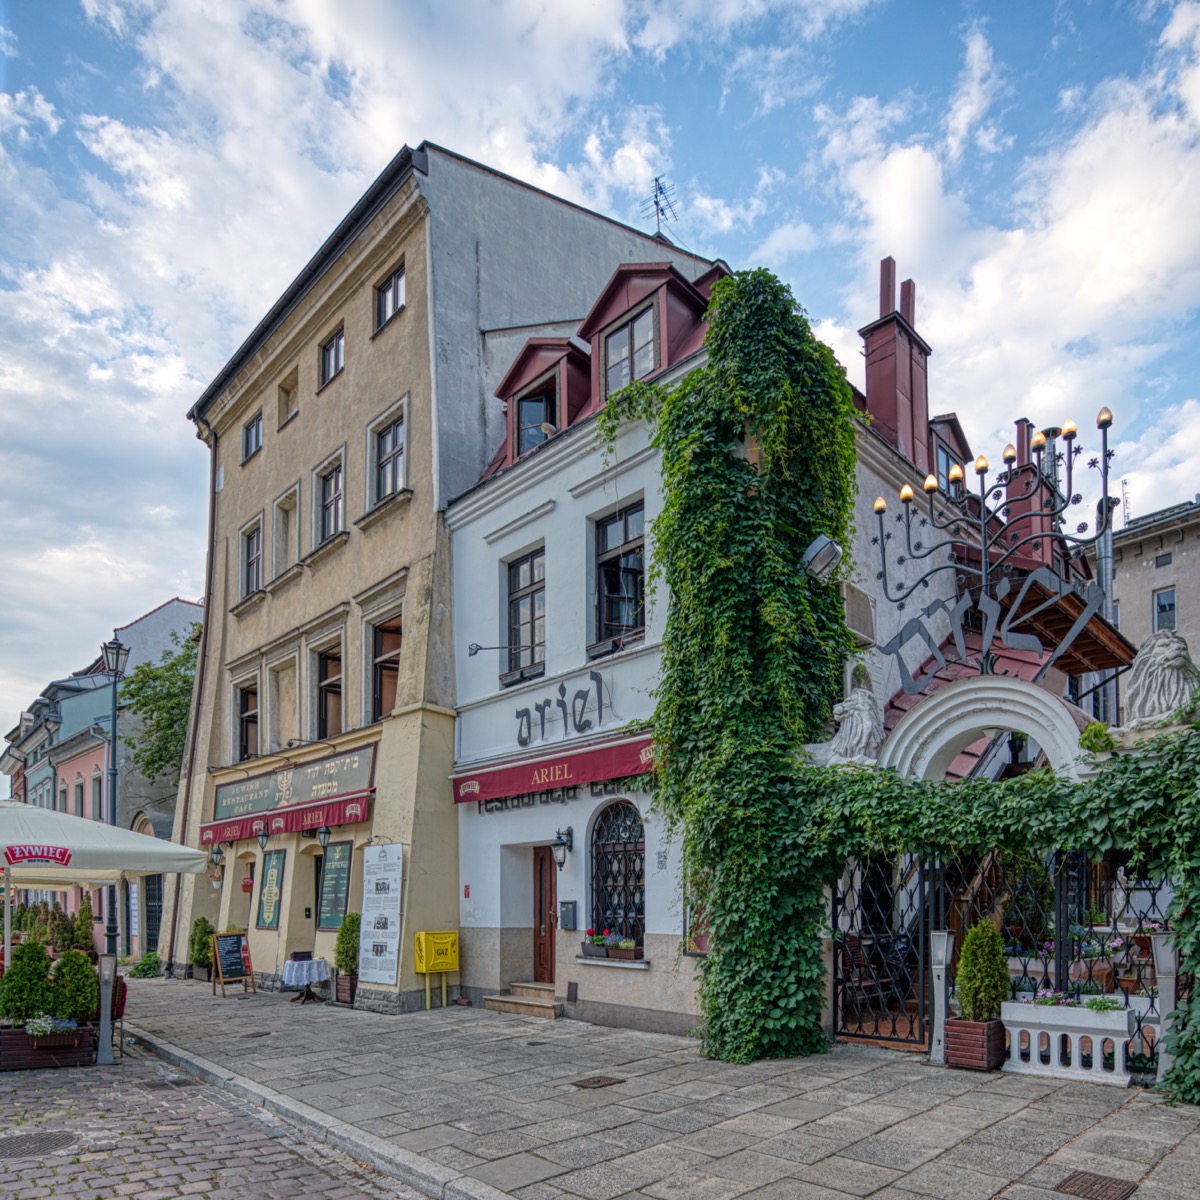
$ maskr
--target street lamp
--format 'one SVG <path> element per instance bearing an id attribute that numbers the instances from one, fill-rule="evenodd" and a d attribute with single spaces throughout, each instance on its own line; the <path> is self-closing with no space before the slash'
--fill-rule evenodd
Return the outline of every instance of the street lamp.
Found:
<path id="1" fill-rule="evenodd" d="M 556 839 L 550 846 L 553 858 L 560 873 L 564 866 L 567 853 L 573 849 L 573 828 L 569 826 L 566 830 L 556 830 Z"/>
<path id="2" fill-rule="evenodd" d="M 323 851 L 327 849 L 331 836 L 331 830 L 327 825 L 323 825 L 316 830 L 316 837 Z"/>
<path id="3" fill-rule="evenodd" d="M 257 839 L 260 846 L 260 850 L 265 854 L 270 835 L 264 827 L 257 834 Z"/>
<path id="4" fill-rule="evenodd" d="M 111 722 L 110 727 L 108 824 L 114 828 L 117 824 L 117 743 L 118 685 L 124 675 L 131 649 L 121 642 L 114 631 L 113 638 L 101 646 L 105 671 L 111 675 Z M 107 955 L 117 955 L 116 883 L 109 885 L 107 894 L 105 935 Z"/>

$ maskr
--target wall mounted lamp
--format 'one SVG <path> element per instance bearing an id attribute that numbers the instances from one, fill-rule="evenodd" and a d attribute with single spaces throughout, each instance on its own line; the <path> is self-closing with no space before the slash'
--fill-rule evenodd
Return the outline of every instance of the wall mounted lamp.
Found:
<path id="1" fill-rule="evenodd" d="M 566 830 L 556 830 L 556 839 L 551 845 L 552 856 L 560 872 L 564 867 L 567 853 L 573 849 L 573 828 L 569 826 Z"/>
<path id="2" fill-rule="evenodd" d="M 219 844 L 215 844 L 211 847 L 210 854 L 211 860 L 215 867 L 220 867 L 224 857 L 224 853 Z"/>
<path id="3" fill-rule="evenodd" d="M 809 545 L 802 558 L 801 563 L 807 575 L 818 582 L 825 582 L 831 577 L 842 557 L 842 548 L 826 535 L 820 535 Z"/>
<path id="4" fill-rule="evenodd" d="M 316 830 L 316 837 L 322 849 L 325 850 L 328 846 L 331 836 L 331 830 L 327 825 L 323 825 Z"/>
<path id="5" fill-rule="evenodd" d="M 265 829 L 261 829 L 257 834 L 257 838 L 261 851 L 265 853 L 267 844 L 269 840 L 270 835 Z"/>

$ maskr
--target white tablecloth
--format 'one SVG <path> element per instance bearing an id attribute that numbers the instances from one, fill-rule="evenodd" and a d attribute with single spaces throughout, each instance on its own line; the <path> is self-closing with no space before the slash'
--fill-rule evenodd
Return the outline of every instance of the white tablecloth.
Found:
<path id="1" fill-rule="evenodd" d="M 323 959 L 318 958 L 310 961 L 288 961 L 284 963 L 283 980 L 283 986 L 301 988 L 309 984 L 327 981 L 331 977 L 327 962 Z"/>

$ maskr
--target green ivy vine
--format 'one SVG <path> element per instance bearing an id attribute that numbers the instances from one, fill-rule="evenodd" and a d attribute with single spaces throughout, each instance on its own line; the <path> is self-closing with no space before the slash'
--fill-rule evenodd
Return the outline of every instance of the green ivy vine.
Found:
<path id="1" fill-rule="evenodd" d="M 690 909 L 701 912 L 712 949 L 699 966 L 703 1046 L 714 1057 L 736 1062 L 817 1052 L 828 1046 L 820 1018 L 828 985 L 821 948 L 830 923 L 826 897 L 849 859 L 878 854 L 944 856 L 1001 852 L 1020 862 L 1071 847 L 1096 855 L 1126 849 L 1146 873 L 1171 879 L 1175 890 L 1170 916 L 1183 960 L 1200 964 L 1200 724 L 1153 738 L 1132 751 L 1103 756 L 1111 741 L 1099 726 L 1087 738 L 1097 770 L 1082 784 L 1044 770 L 1005 780 L 923 781 L 873 769 L 812 766 L 799 749 L 820 736 L 823 720 L 841 694 L 843 665 L 852 648 L 835 582 L 818 583 L 804 576 L 800 556 L 818 533 L 847 545 L 855 478 L 855 413 L 842 367 L 816 337 L 786 286 L 762 269 L 719 280 L 708 311 L 707 362 L 670 390 L 640 383 L 623 390 L 599 415 L 600 435 L 611 449 L 624 422 L 646 420 L 662 462 L 663 508 L 653 527 L 651 581 L 665 584 L 670 596 L 653 724 L 658 808 L 683 848 L 683 884 Z M 1168 1046 L 1177 1057 L 1166 1083 L 1177 1098 L 1200 1104 L 1200 988 L 1179 1010 Z"/>

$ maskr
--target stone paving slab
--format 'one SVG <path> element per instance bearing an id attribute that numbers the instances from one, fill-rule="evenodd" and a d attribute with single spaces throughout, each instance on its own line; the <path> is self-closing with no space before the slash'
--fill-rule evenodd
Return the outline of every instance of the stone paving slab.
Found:
<path id="1" fill-rule="evenodd" d="M 1135 1200 L 1200 1198 L 1200 1110 L 1131 1089 L 949 1070 L 892 1050 L 845 1045 L 813 1058 L 734 1065 L 705 1060 L 689 1039 L 455 1007 L 395 1017 L 328 1006 L 290 1007 L 285 997 L 265 992 L 223 1001 L 193 982 L 136 981 L 127 1023 L 161 1057 L 238 1094 L 356 1158 L 438 1200 L 844 1200 L 851 1196 L 895 1200 L 1053 1200 L 1055 1187 L 1073 1170 L 1091 1170 L 1139 1183 Z M 608 1088 L 577 1090 L 574 1082 L 598 1074 L 622 1081 Z"/>

